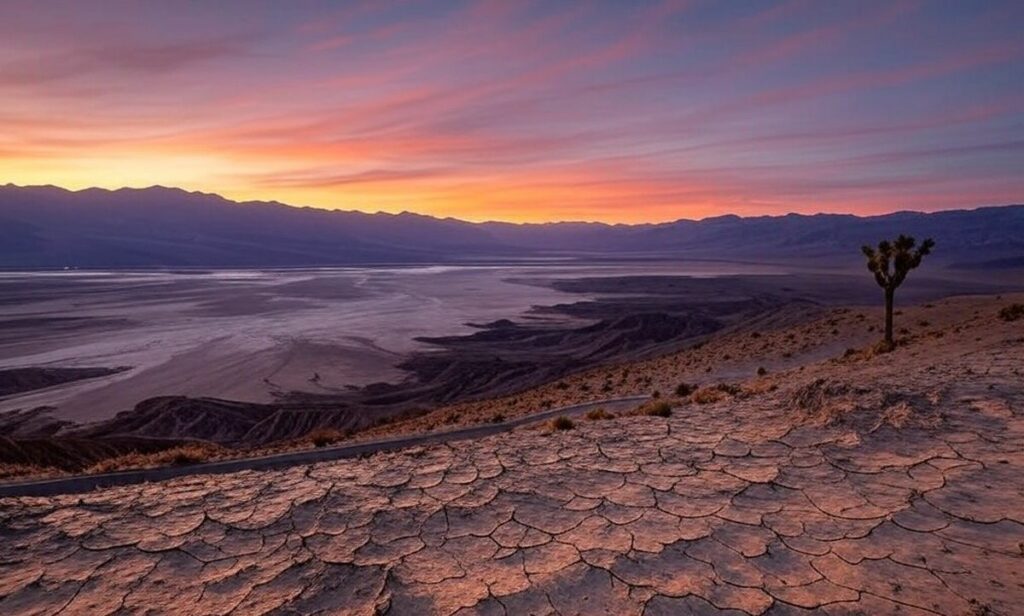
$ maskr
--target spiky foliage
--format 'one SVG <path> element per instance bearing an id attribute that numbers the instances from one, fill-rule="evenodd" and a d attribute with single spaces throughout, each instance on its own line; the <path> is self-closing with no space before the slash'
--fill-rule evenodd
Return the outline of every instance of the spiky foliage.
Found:
<path id="1" fill-rule="evenodd" d="M 867 259 L 867 268 L 874 276 L 877 283 L 885 292 L 886 310 L 885 345 L 891 348 L 894 343 L 893 336 L 893 306 L 895 290 L 903 283 L 910 271 L 918 267 L 935 246 L 935 242 L 929 238 L 918 245 L 913 237 L 901 235 L 894 241 L 883 240 L 879 243 L 877 249 L 866 245 L 861 248 Z"/>

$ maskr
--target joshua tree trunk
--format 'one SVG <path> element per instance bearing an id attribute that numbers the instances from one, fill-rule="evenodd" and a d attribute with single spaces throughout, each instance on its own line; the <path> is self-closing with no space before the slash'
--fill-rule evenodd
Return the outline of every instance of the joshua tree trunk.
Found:
<path id="1" fill-rule="evenodd" d="M 894 344 L 893 328 L 893 317 L 894 295 L 895 289 L 890 287 L 885 287 L 885 336 L 884 340 L 886 345 L 891 346 Z"/>

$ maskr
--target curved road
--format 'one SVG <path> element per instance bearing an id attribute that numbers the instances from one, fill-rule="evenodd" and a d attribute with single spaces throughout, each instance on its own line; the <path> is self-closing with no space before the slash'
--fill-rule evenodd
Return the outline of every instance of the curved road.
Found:
<path id="1" fill-rule="evenodd" d="M 524 425 L 549 419 L 561 415 L 576 416 L 601 406 L 612 412 L 627 410 L 646 400 L 649 396 L 632 396 L 584 403 L 556 408 L 498 423 L 475 425 L 456 429 L 395 437 L 340 446 L 281 453 L 258 457 L 228 460 L 198 464 L 123 471 L 102 474 L 70 476 L 51 479 L 4 483 L 0 483 L 0 497 L 39 496 L 87 492 L 100 488 L 164 480 L 187 475 L 231 473 L 246 470 L 268 470 L 302 464 L 307 464 L 359 456 L 409 447 L 485 437 Z"/>

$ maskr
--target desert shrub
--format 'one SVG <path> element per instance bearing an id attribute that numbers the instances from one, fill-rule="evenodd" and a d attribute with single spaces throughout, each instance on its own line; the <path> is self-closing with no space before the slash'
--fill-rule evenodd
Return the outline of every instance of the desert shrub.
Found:
<path id="1" fill-rule="evenodd" d="M 750 334 L 751 338 L 760 338 L 761 336 L 760 332 L 755 331 Z"/>
<path id="2" fill-rule="evenodd" d="M 88 474 L 112 472 L 129 469 L 162 467 L 164 466 L 196 464 L 208 461 L 224 454 L 226 450 L 220 446 L 212 443 L 198 442 L 180 445 L 161 451 L 146 454 L 138 453 L 131 453 L 102 460 L 84 471 Z"/>
<path id="3" fill-rule="evenodd" d="M 29 464 L 0 463 L 0 479 L 15 478 L 38 477 L 43 477 L 51 475 L 58 475 L 62 473 L 62 469 L 55 467 L 41 466 Z"/>
<path id="4" fill-rule="evenodd" d="M 691 401 L 698 404 L 705 404 L 717 402 L 724 399 L 727 396 L 735 396 L 739 395 L 744 391 L 739 386 L 726 383 L 720 383 L 710 387 L 705 387 L 698 390 L 691 395 Z"/>
<path id="5" fill-rule="evenodd" d="M 492 415 L 490 419 L 491 423 L 501 423 L 506 420 L 506 416 L 502 413 L 499 412 Z"/>
<path id="6" fill-rule="evenodd" d="M 676 386 L 675 390 L 675 394 L 680 397 L 688 396 L 694 392 L 697 389 L 696 386 L 684 382 Z"/>
<path id="7" fill-rule="evenodd" d="M 1002 308 L 999 313 L 999 318 L 1007 322 L 1016 321 L 1024 317 L 1024 304 L 1014 303 Z"/>
<path id="8" fill-rule="evenodd" d="M 661 394 L 659 390 L 656 390 L 652 392 L 651 397 L 655 399 L 657 399 L 661 397 Z"/>
<path id="9" fill-rule="evenodd" d="M 641 408 L 641 414 L 648 416 L 667 417 L 671 416 L 672 412 L 672 405 L 665 401 L 658 401 L 642 406 Z"/>
<path id="10" fill-rule="evenodd" d="M 555 384 L 556 389 L 563 390 L 569 389 L 570 386 L 566 382 L 562 381 L 560 381 Z"/>
<path id="11" fill-rule="evenodd" d="M 560 416 L 550 421 L 550 425 L 553 430 L 564 431 L 575 429 L 575 423 L 568 417 L 564 416 Z"/>
<path id="12" fill-rule="evenodd" d="M 306 435 L 306 439 L 318 448 L 330 445 L 345 439 L 347 434 L 334 428 L 326 427 L 320 427 L 312 430 Z"/>
<path id="13" fill-rule="evenodd" d="M 764 376 L 767 374 L 767 370 L 762 366 L 757 369 L 757 375 L 760 376 Z"/>
<path id="14" fill-rule="evenodd" d="M 586 413 L 586 419 L 593 421 L 613 419 L 615 416 L 614 414 L 610 413 L 603 408 L 597 408 L 591 410 Z"/>
<path id="15" fill-rule="evenodd" d="M 167 459 L 170 464 L 177 466 L 201 463 L 209 459 L 210 451 L 206 448 L 194 446 L 185 446 L 168 451 Z"/>

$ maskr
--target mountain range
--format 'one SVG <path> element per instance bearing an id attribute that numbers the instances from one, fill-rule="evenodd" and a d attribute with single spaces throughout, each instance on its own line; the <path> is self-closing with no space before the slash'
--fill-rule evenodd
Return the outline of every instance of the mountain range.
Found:
<path id="1" fill-rule="evenodd" d="M 935 239 L 939 247 L 933 260 L 951 267 L 1024 267 L 1024 204 L 926 213 L 906 211 L 867 217 L 833 214 L 744 217 L 729 215 L 705 219 L 634 225 L 566 222 L 537 224 L 477 223 L 410 213 L 388 214 L 295 207 L 276 202 L 235 202 L 217 195 L 163 187 L 109 190 L 94 188 L 76 191 L 50 186 L 21 187 L 9 184 L 0 187 L 0 268 L 124 267 L 289 266 L 402 263 L 498 261 L 561 258 L 671 258 L 771 262 L 805 261 L 810 264 L 838 264 L 850 261 L 862 245 L 903 233 Z"/>

